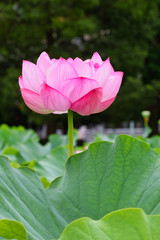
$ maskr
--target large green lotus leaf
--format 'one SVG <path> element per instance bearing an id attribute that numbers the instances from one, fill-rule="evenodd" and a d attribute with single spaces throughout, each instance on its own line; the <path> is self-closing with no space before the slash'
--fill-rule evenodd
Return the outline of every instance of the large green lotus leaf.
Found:
<path id="1" fill-rule="evenodd" d="M 105 141 L 114 142 L 116 137 L 116 134 L 112 134 L 108 135 L 100 133 L 99 133 L 94 137 L 96 138 L 94 138 L 96 142 L 101 141 Z"/>
<path id="2" fill-rule="evenodd" d="M 38 160 L 43 157 L 50 153 L 51 149 L 51 144 L 49 143 L 45 145 L 44 146 L 37 142 L 32 140 L 28 140 L 26 143 L 22 143 L 20 142 L 16 144 L 16 148 L 18 149 L 20 155 L 23 159 L 25 161 Z"/>
<path id="3" fill-rule="evenodd" d="M 21 222 L 24 226 L 26 230 L 27 234 L 27 240 L 49 240 L 59 236 L 62 231 L 67 224 L 52 205 L 49 200 L 46 191 L 43 186 L 40 180 L 34 171 L 30 169 L 25 167 L 17 169 L 11 168 L 11 167 L 7 159 L 0 155 L 0 219 L 4 219 L 15 220 Z M 7 231 L 6 234 L 0 235 L 0 236 L 7 239 L 8 235 Z M 18 232 L 16 237 L 19 237 Z"/>
<path id="4" fill-rule="evenodd" d="M 88 217 L 98 220 L 106 214 L 116 210 L 128 207 L 138 207 L 144 209 L 147 214 L 156 214 L 160 213 L 160 154 L 150 148 L 148 144 L 131 137 L 122 135 L 117 138 L 114 144 L 107 142 L 100 142 L 91 144 L 88 150 L 71 157 L 67 163 L 64 177 L 55 179 L 46 192 L 43 186 L 35 172 L 27 168 L 12 169 L 6 159 L 0 156 L 0 160 L 0 218 L 20 221 L 24 226 L 28 236 L 27 240 L 48 240 L 58 238 L 66 226 L 72 221 L 81 217 Z"/>
<path id="5" fill-rule="evenodd" d="M 160 214 L 160 154 L 155 151 L 147 144 L 132 137 L 124 135 L 120 135 L 116 139 L 115 143 L 103 142 L 99 142 L 91 144 L 88 150 L 74 156 L 70 158 L 66 166 L 66 171 L 64 177 L 58 179 L 53 182 L 48 190 L 48 194 L 53 205 L 64 219 L 68 223 L 83 216 L 91 217 L 93 219 L 99 219 L 108 213 L 122 208 L 135 207 L 142 208 L 148 214 Z"/>
<path id="6" fill-rule="evenodd" d="M 65 164 L 68 158 L 68 151 L 66 147 L 58 147 L 54 149 L 53 149 L 50 154 L 49 154 L 38 161 L 37 161 L 33 167 L 37 172 L 40 177 L 44 177 L 50 182 L 54 180 L 56 178 L 64 175 L 65 168 Z"/>
<path id="7" fill-rule="evenodd" d="M 56 134 L 52 134 L 49 136 L 49 140 L 52 146 L 52 148 L 56 148 L 60 146 L 63 146 L 68 144 L 68 140 L 67 135 L 60 135 Z"/>
<path id="8" fill-rule="evenodd" d="M 149 216 L 145 214 L 143 210 L 139 209 L 125 209 L 123 210 L 116 211 L 107 215 L 101 219 L 97 221 L 93 220 L 89 218 L 82 218 L 74 221 L 67 226 L 63 232 L 59 240 L 99 240 L 97 239 L 104 240 L 160 240 L 160 215 L 156 216 Z"/>
<path id="9" fill-rule="evenodd" d="M 39 159 L 39 158 L 44 156 L 50 152 L 51 150 L 51 145 L 49 142 L 47 145 L 43 146 L 38 142 L 38 135 L 32 130 L 31 129 L 27 130 L 23 127 L 22 126 L 16 127 L 8 127 L 8 126 L 4 124 L 0 126 L 0 153 L 3 154 L 8 157 L 10 161 L 15 161 L 20 164 L 21 164 L 26 161 L 30 161 L 33 159 Z"/>
<path id="10" fill-rule="evenodd" d="M 160 152 L 160 136 L 156 135 L 153 136 L 149 138 L 144 138 L 140 136 L 136 137 L 139 139 L 145 142 L 146 142 L 153 148 L 157 151 Z"/>
<path id="11" fill-rule="evenodd" d="M 46 157 L 46 155 L 50 153 L 51 149 L 51 144 L 49 143 L 45 145 L 44 146 L 37 142 L 31 139 L 24 143 L 22 142 L 16 143 L 14 147 L 12 146 L 8 146 L 6 145 L 0 152 L 2 155 L 7 157 L 10 161 L 11 162 L 16 162 L 21 165 L 22 164 L 28 163 L 28 162 L 33 160 L 37 161 L 41 158 Z"/>
<path id="12" fill-rule="evenodd" d="M 0 221 L 0 237 L 1 235 L 0 239 L 4 239 L 3 236 L 8 239 L 25 240 L 26 240 L 26 232 L 23 225 L 22 224 L 18 222 L 13 220 L 3 219 L 1 220 Z"/>
<path id="13" fill-rule="evenodd" d="M 149 138 L 143 138 L 140 136 L 138 136 L 138 140 L 139 139 L 148 143 L 151 147 L 156 148 L 160 148 L 160 136 L 159 135 L 155 135 Z"/>
<path id="14" fill-rule="evenodd" d="M 23 127 L 22 126 L 14 127 L 10 127 L 5 124 L 2 124 L 0 127 L 0 141 L 4 142 L 4 144 L 8 144 L 10 146 L 15 146 L 13 145 L 19 142 L 26 142 L 30 139 L 35 140 L 33 141 L 38 141 L 38 135 L 32 130 L 31 129 L 27 130 Z"/>
<path id="15" fill-rule="evenodd" d="M 156 148 L 160 148 L 160 136 L 156 135 L 154 136 L 153 136 L 147 139 L 147 141 L 150 145 L 151 147 Z"/>
<path id="16" fill-rule="evenodd" d="M 23 163 L 24 160 L 23 159 L 20 155 L 18 149 L 14 147 L 7 146 L 6 145 L 2 151 L 1 150 L 1 155 L 2 155 L 8 158 L 10 161 L 11 162 Z"/>
<path id="17" fill-rule="evenodd" d="M 49 137 L 49 142 L 51 143 L 52 147 L 52 148 L 56 148 L 60 146 L 63 146 L 68 144 L 68 135 L 61 135 L 55 134 L 51 134 Z M 76 142 L 78 138 L 78 131 L 74 129 L 73 134 L 73 144 L 75 147 L 76 143 Z"/>

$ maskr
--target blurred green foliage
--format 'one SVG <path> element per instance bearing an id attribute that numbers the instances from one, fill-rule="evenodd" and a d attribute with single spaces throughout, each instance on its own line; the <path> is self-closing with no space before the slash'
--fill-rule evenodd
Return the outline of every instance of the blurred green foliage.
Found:
<path id="1" fill-rule="evenodd" d="M 64 174 L 65 167 L 68 157 L 67 141 L 68 135 L 63 135 L 51 134 L 48 138 L 47 144 L 43 145 L 40 143 L 39 138 L 35 131 L 31 129 L 26 129 L 22 126 L 14 127 L 16 126 L 10 127 L 3 123 L 0 127 L 0 154 L 8 158 L 11 166 L 15 168 L 21 167 L 28 167 L 36 171 L 38 175 L 41 179 L 45 187 L 48 187 L 51 181 L 56 178 Z M 143 135 L 136 137 L 140 140 L 147 143 L 158 152 L 160 152 L 160 136 L 156 135 L 149 138 Z M 96 142 L 105 141 L 114 143 L 117 136 L 116 134 L 112 134 L 108 135 L 100 133 L 98 133 L 93 140 Z M 77 146 L 78 132 L 74 130 L 74 154 L 87 150 L 89 143 L 85 141 L 82 146 Z"/>
<path id="2" fill-rule="evenodd" d="M 8 158 L 10 162 L 11 166 L 16 168 L 22 166 L 27 166 L 37 171 L 38 175 L 42 177 L 42 181 L 45 186 L 48 186 L 47 181 L 48 180 L 52 181 L 55 178 L 63 175 L 64 169 L 65 164 L 68 158 L 68 152 L 67 148 L 68 140 L 68 136 L 64 135 L 50 134 L 48 141 L 44 146 L 40 143 L 38 135 L 31 129 L 26 129 L 22 126 L 14 127 L 16 126 L 10 127 L 3 123 L 0 127 L 0 154 Z M 77 151 L 79 147 L 76 147 L 76 142 L 78 138 L 78 132 L 74 129 L 74 150 Z"/>
<path id="3" fill-rule="evenodd" d="M 28 122 L 39 124 L 49 121 L 53 118 L 52 114 L 44 117 L 31 112 L 24 104 L 20 94 L 18 83 L 18 76 L 21 75 L 21 65 L 23 58 L 35 62 L 42 51 L 47 51 L 51 58 L 63 56 L 64 58 L 80 56 L 84 59 L 90 57 L 94 51 L 98 51 L 104 59 L 111 56 L 111 62 L 116 70 L 120 70 L 125 72 L 123 84 L 115 102 L 108 110 L 98 115 L 82 118 L 76 115 L 77 121 L 77 126 L 83 123 L 91 123 L 104 122 L 108 121 L 117 124 L 123 121 L 136 120 L 141 119 L 140 112 L 145 109 L 152 110 L 151 122 L 155 127 L 160 113 L 159 105 L 160 87 L 160 70 L 159 66 L 160 58 L 160 0 L 147 1 L 143 0 L 87 0 L 70 0 L 66 1 L 58 0 L 30 0 L 26 1 L 22 0 L 0 0 L 0 7 L 0 94 L 1 98 L 0 111 L 0 121 L 16 125 L 21 124 L 28 125 Z M 63 127 L 66 117 L 54 115 L 55 123 Z"/>

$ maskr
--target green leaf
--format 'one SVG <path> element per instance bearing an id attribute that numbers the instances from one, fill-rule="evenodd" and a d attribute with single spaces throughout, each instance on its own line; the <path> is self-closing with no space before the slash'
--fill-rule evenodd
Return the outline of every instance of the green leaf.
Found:
<path id="1" fill-rule="evenodd" d="M 10 165 L 14 168 L 19 168 L 21 166 L 16 162 L 10 162 Z"/>
<path id="2" fill-rule="evenodd" d="M 48 188 L 50 184 L 50 182 L 46 179 L 48 178 L 42 177 L 40 178 L 42 183 L 44 187 L 44 188 Z"/>
<path id="3" fill-rule="evenodd" d="M 0 236 L 3 237 L 7 238 L 8 239 L 25 240 L 26 240 L 26 232 L 23 225 L 22 224 L 18 222 L 13 220 L 3 219 L 1 220 L 0 221 Z"/>
<path id="4" fill-rule="evenodd" d="M 49 141 L 51 142 L 52 148 L 56 148 L 60 146 L 63 146 L 68 144 L 68 140 L 67 135 L 61 135 L 55 134 L 51 134 L 49 137 Z"/>
<path id="5" fill-rule="evenodd" d="M 68 151 L 66 147 L 58 147 L 54 149 L 53 149 L 50 154 L 49 154 L 45 157 L 44 157 L 37 162 L 35 162 L 34 168 L 37 172 L 40 177 L 46 177 L 46 179 L 50 182 L 54 180 L 56 178 L 64 175 L 65 167 L 66 162 L 68 158 Z"/>
<path id="6" fill-rule="evenodd" d="M 160 148 L 155 148 L 155 149 L 159 154 L 160 152 Z"/>
<path id="7" fill-rule="evenodd" d="M 147 144 L 132 137 L 124 135 L 120 135 L 116 139 L 115 143 L 105 142 L 99 142 L 91 144 L 88 150 L 71 157 L 68 161 L 65 174 L 63 178 L 53 181 L 47 191 L 53 205 L 64 219 L 68 223 L 83 216 L 87 216 L 93 219 L 98 219 L 102 217 L 106 214 L 119 209 L 131 207 L 135 207 L 142 208 L 148 214 L 159 214 L 160 212 L 160 161 L 160 155 Z"/>
<path id="8" fill-rule="evenodd" d="M 7 159 L 8 157 L 10 161 L 13 162 L 21 163 L 23 161 L 19 154 L 19 152 L 17 148 L 9 146 L 6 145 L 1 153 L 2 155 L 7 157 Z"/>
<path id="9" fill-rule="evenodd" d="M 87 240 L 91 239 L 92 240 L 98 240 L 96 239 L 105 240 L 122 240 L 120 239 L 127 240 L 156 240 L 160 239 L 160 215 L 156 216 L 148 216 L 143 210 L 139 209 L 126 209 L 122 210 L 116 211 L 107 215 L 100 220 L 99 221 L 95 221 L 89 218 L 82 218 L 74 221 L 67 226 L 58 240 L 81 240 L 79 239 Z"/>
<path id="10" fill-rule="evenodd" d="M 147 141 L 150 145 L 151 147 L 156 148 L 160 148 L 160 136 L 156 135 L 153 136 L 147 139 Z"/>
<path id="11" fill-rule="evenodd" d="M 50 143 L 49 143 L 45 145 L 44 146 L 37 142 L 32 140 L 28 140 L 25 144 L 20 142 L 16 144 L 16 148 L 18 149 L 20 154 L 23 159 L 23 161 L 39 160 L 41 158 L 45 156 L 51 151 L 51 147 Z"/>
<path id="12" fill-rule="evenodd" d="M 108 135 L 100 133 L 95 136 L 95 141 L 105 141 L 114 142 L 116 137 L 116 136 L 117 135 L 113 134 Z"/>
<path id="13" fill-rule="evenodd" d="M 49 137 L 49 142 L 51 143 L 52 147 L 52 148 L 56 148 L 60 146 L 63 146 L 68 144 L 68 135 L 61 135 L 55 134 L 51 134 Z M 74 129 L 73 136 L 73 144 L 75 147 L 76 143 L 76 142 L 78 138 L 78 131 Z"/>
<path id="14" fill-rule="evenodd" d="M 28 142 L 26 141 L 30 140 L 38 141 L 38 135 L 32 130 L 31 129 L 27 130 L 23 127 L 22 126 L 16 127 L 10 127 L 5 124 L 2 124 L 0 127 L 0 140 L 4 142 L 5 145 L 6 143 L 10 146 L 14 146 L 16 144 L 20 142 L 22 143 Z"/>
<path id="15" fill-rule="evenodd" d="M 67 161 L 64 177 L 56 178 L 47 190 L 45 190 L 40 180 L 34 171 L 25 167 L 17 169 L 13 169 L 5 158 L 0 155 L 0 218 L 5 218 L 20 221 L 25 227 L 27 234 L 27 240 L 48 240 L 58 238 L 66 226 L 72 221 L 82 217 L 88 217 L 98 220 L 106 214 L 119 209 L 134 207 L 142 208 L 148 214 L 160 214 L 160 160 L 160 154 L 149 147 L 149 145 L 132 137 L 122 135 L 117 137 L 115 143 L 105 142 L 98 142 L 90 145 L 88 150 L 73 156 Z"/>
<path id="16" fill-rule="evenodd" d="M 15 220 L 21 222 L 24 226 L 26 230 L 27 234 L 27 240 L 49 240 L 59 236 L 62 231 L 66 225 L 63 219 L 52 205 L 49 200 L 46 192 L 40 180 L 34 171 L 30 169 L 25 167 L 17 169 L 13 169 L 10 165 L 6 158 L 0 156 L 0 191 L 1 195 L 0 200 L 0 219 L 6 219 Z M 7 232 L 3 235 L 1 235 L 7 239 Z M 19 236 L 17 233 L 17 237 Z"/>
<path id="17" fill-rule="evenodd" d="M 149 138 L 143 138 L 140 136 L 136 137 L 139 139 L 143 141 L 148 143 L 151 147 L 155 149 L 159 152 L 160 146 L 160 136 L 156 135 L 153 136 Z"/>
<path id="18" fill-rule="evenodd" d="M 32 130 L 31 129 L 27 130 L 23 127 L 22 126 L 16 127 L 8 127 L 8 126 L 4 124 L 0 126 L 0 153 L 4 155 L 9 158 L 10 161 L 15 161 L 21 164 L 26 161 L 30 161 L 34 159 L 38 159 L 44 156 L 50 152 L 51 150 L 51 144 L 49 143 L 44 146 L 41 145 L 38 141 L 38 137 L 36 133 Z"/>
<path id="19" fill-rule="evenodd" d="M 18 154 L 18 150 L 16 148 L 12 147 L 7 147 L 3 150 L 3 154 L 8 155 L 17 155 Z"/>

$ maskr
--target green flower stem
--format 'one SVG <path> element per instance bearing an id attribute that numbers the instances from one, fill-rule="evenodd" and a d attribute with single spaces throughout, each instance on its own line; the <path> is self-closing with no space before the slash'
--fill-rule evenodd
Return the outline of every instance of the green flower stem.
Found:
<path id="1" fill-rule="evenodd" d="M 147 127 L 148 127 L 149 117 L 144 117 L 144 126 Z"/>
<path id="2" fill-rule="evenodd" d="M 68 113 L 68 157 L 72 156 L 73 154 L 73 113 L 69 108 Z"/>

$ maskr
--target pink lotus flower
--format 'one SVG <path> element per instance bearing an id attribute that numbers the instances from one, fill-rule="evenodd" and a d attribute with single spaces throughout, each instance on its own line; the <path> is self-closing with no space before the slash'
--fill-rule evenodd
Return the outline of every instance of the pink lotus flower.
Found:
<path id="1" fill-rule="evenodd" d="M 66 60 L 62 58 L 58 59 L 50 59 L 47 53 L 43 52 L 38 59 L 36 65 L 28 61 L 23 61 L 22 74 L 19 79 L 20 88 L 24 101 L 29 108 L 34 111 L 41 114 L 56 113 L 65 113 L 69 109 L 73 110 L 81 115 L 88 115 L 101 112 L 108 108 L 112 104 L 115 99 L 120 87 L 123 75 L 123 72 L 115 72 L 108 57 L 104 62 L 96 51 L 90 59 L 83 61 L 79 58 L 74 59 L 70 58 Z"/>

